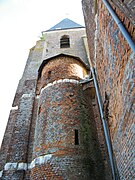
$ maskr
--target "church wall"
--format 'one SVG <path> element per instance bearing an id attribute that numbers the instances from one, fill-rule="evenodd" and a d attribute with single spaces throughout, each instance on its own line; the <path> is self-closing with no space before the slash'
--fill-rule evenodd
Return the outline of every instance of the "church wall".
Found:
<path id="1" fill-rule="evenodd" d="M 6 162 L 8 152 L 9 144 L 10 143 L 14 128 L 14 125 L 18 110 L 12 110 L 10 111 L 10 115 L 9 117 L 7 126 L 5 132 L 4 138 L 2 144 L 0 158 L 0 167 L 1 171 L 3 169 Z"/>
<path id="2" fill-rule="evenodd" d="M 116 0 L 109 0 L 110 4 L 112 2 L 110 1 L 114 2 L 111 4 L 114 5 L 114 10 L 116 6 L 116 8 L 119 8 L 120 11 L 119 12 L 118 10 L 119 14 L 121 10 L 121 12 L 124 12 L 124 14 L 127 18 L 125 19 L 125 23 L 124 23 L 125 25 L 128 18 L 131 24 L 131 27 L 130 28 L 132 28 L 132 26 L 135 26 L 135 1 L 133 0 L 120 0 L 114 1 Z M 129 23 L 128 21 L 127 25 Z M 129 28 L 127 29 L 129 30 Z"/>
<path id="3" fill-rule="evenodd" d="M 134 65 L 135 56 L 121 33 L 118 28 L 102 1 L 98 1 L 97 10 L 97 15 L 95 16 L 96 12 L 94 9 L 94 1 L 90 0 L 83 0 L 83 9 L 85 18 L 86 26 L 86 30 L 88 38 L 88 42 L 90 51 L 90 57 L 95 69 L 102 100 L 103 104 L 103 108 L 106 120 L 109 128 L 113 151 L 113 154 L 116 165 L 120 179 L 133 179 L 134 175 L 133 163 L 134 139 L 134 119 L 135 115 L 133 110 L 134 106 L 133 98 L 135 90 L 134 87 L 134 73 L 135 63 Z M 119 17 L 125 25 L 131 35 L 132 39 L 135 40 L 135 28 L 127 17 L 120 11 L 118 6 L 112 6 Z M 93 43 L 91 48 L 91 42 Z M 94 33 L 91 34 L 92 30 Z"/>
<path id="4" fill-rule="evenodd" d="M 59 56 L 49 61 L 42 70 L 41 77 L 41 86 L 42 88 L 39 94 L 38 116 L 36 121 L 34 142 L 33 151 L 33 155 L 32 159 L 42 159 L 32 168 L 30 177 L 33 179 L 35 177 L 39 179 L 44 177 L 49 178 L 51 177 L 55 179 L 99 179 L 99 177 L 104 179 L 105 174 L 104 169 L 104 164 L 100 150 L 99 145 L 95 123 L 94 115 L 92 107 L 91 93 L 89 92 L 85 94 L 83 88 L 82 84 L 79 82 L 87 72 L 85 66 L 77 60 L 73 58 L 65 56 Z M 75 142 L 75 129 L 78 133 L 78 142 Z M 48 78 L 48 72 L 52 71 L 51 75 Z M 45 160 L 46 158 L 46 163 L 43 163 L 43 156 Z M 42 171 L 46 169 L 48 171 Z"/>
<path id="5" fill-rule="evenodd" d="M 19 82 L 17 89 L 12 106 L 10 113 L 8 122 L 6 130 L 4 136 L 1 148 L 0 155 L 0 169 L 1 175 L 3 179 L 10 179 L 10 177 L 16 179 L 23 179 L 25 166 L 25 164 L 23 168 L 23 162 L 24 164 L 27 162 L 28 156 L 29 134 L 31 123 L 31 122 L 33 107 L 34 100 L 36 87 L 37 78 L 38 74 L 37 69 L 38 67 L 41 63 L 42 52 L 43 50 L 42 41 L 38 42 L 37 43 L 37 44 L 30 52 L 26 65 L 23 75 Z M 20 162 L 22 169 L 18 172 L 15 170 L 19 169 L 19 164 Z M 33 67 L 31 67 L 31 62 L 35 60 L 35 65 L 33 62 Z"/>
<path id="6" fill-rule="evenodd" d="M 33 141 L 32 143 L 34 131 L 38 104 L 38 99 L 35 95 L 36 91 L 36 87 L 38 75 L 38 70 L 44 58 L 47 58 L 47 51 L 45 55 L 44 53 L 46 50 L 46 40 L 41 40 L 37 41 L 36 45 L 32 48 L 31 48 L 22 77 L 19 82 L 13 103 L 11 112 L 9 116 L 9 120 L 3 141 L 2 146 L 0 157 L 1 160 L 0 165 L 0 177 L 7 178 L 9 177 L 21 179 L 24 177 L 26 166 L 27 163 L 31 163 L 32 159 Z M 83 47 L 83 42 L 80 36 L 82 36 L 85 34 L 85 30 L 82 27 L 81 31 L 76 29 L 76 33 L 71 32 L 68 29 L 68 34 L 72 33 L 71 40 L 72 48 L 68 48 L 67 54 L 71 50 L 74 55 L 73 51 L 80 52 L 74 54 L 83 57 L 84 62 L 87 62 L 84 48 Z M 62 52 L 59 51 L 60 47 L 60 39 L 55 39 L 58 41 L 52 41 L 53 37 L 51 37 L 47 40 L 52 43 L 54 47 L 58 44 L 58 49 L 53 54 L 54 50 L 48 49 L 51 56 L 64 52 L 65 47 Z M 21 170 L 18 172 L 15 170 L 19 169 L 19 166 L 21 166 Z M 64 33 L 58 32 L 59 37 Z M 57 37 L 54 32 L 53 36 Z M 77 48 L 77 50 L 74 49 Z M 73 45 L 76 44 L 78 45 Z"/>
<path id="7" fill-rule="evenodd" d="M 68 54 L 71 55 L 76 56 L 82 59 L 83 62 L 88 66 L 89 66 L 88 60 L 86 54 L 83 42 L 83 38 L 82 37 L 86 36 L 85 28 L 75 28 L 75 29 L 59 30 L 44 32 L 43 31 L 43 35 L 45 42 L 44 50 L 42 58 L 43 60 L 47 58 L 49 58 L 56 55 L 60 53 Z M 70 41 L 70 48 L 60 48 L 60 40 L 63 35 L 69 35 Z"/>
<path id="8" fill-rule="evenodd" d="M 75 29 L 50 32 L 45 32 L 42 40 L 37 41 L 36 46 L 31 48 L 24 72 L 17 89 L 9 119 L 2 147 L 6 152 L 6 156 L 3 152 L 1 153 L 2 161 L 0 168 L 0 176 L 4 179 L 27 179 L 44 178 L 45 175 L 49 178 L 62 179 L 70 177 L 70 179 L 90 179 L 111 179 L 111 175 L 108 163 L 108 158 L 100 119 L 96 99 L 92 100 L 92 92 L 84 86 L 88 83 L 82 85 L 79 81 L 86 73 L 85 65 L 88 65 L 87 57 L 83 45 L 83 36 L 85 36 L 85 31 L 82 27 L 81 29 Z M 59 57 L 55 62 L 52 60 L 46 64 L 47 70 L 43 69 L 40 80 L 38 77 L 38 70 L 43 61 L 47 58 L 58 55 L 60 53 L 64 53 L 70 55 L 78 56 L 85 64 L 82 63 L 76 59 L 67 56 L 62 59 Z M 71 48 L 60 48 L 60 40 L 61 36 L 67 34 L 70 36 L 71 44 Z M 79 149 L 74 143 L 75 136 L 73 126 L 79 129 L 82 135 L 80 139 L 81 144 Z M 66 142 L 60 141 L 56 142 L 54 136 L 56 135 L 61 141 L 64 136 Z M 46 75 L 48 78 L 48 70 L 52 71 L 51 72 L 49 80 L 46 79 Z M 71 131 L 71 134 L 66 138 L 65 134 Z M 58 128 L 60 129 L 62 137 L 60 139 Z M 48 125 L 46 127 L 46 120 L 49 116 Z M 55 127 L 54 120 L 58 120 Z M 61 145 L 66 149 L 60 149 Z M 46 143 L 45 138 L 50 142 Z M 69 121 L 65 121 L 66 117 Z M 48 83 L 53 83 L 46 86 Z M 54 69 L 55 74 L 52 73 Z"/>
<path id="9" fill-rule="evenodd" d="M 40 89 L 42 88 L 49 83 L 51 83 L 57 80 L 62 79 L 74 79 L 80 80 L 81 77 L 83 79 L 88 73 L 85 67 L 82 63 L 77 60 L 76 60 L 73 58 L 65 57 L 63 61 L 63 57 L 57 57 L 59 58 L 55 58 L 55 62 L 53 59 L 49 61 L 46 65 L 46 68 L 42 70 L 42 74 L 41 75 L 39 87 Z"/>

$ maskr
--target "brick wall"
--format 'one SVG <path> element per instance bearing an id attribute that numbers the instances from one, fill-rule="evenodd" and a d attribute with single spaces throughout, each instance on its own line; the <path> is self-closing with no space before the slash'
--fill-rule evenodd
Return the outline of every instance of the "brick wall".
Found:
<path id="1" fill-rule="evenodd" d="M 102 179 L 111 180 L 112 178 L 112 176 L 110 164 L 108 154 L 105 138 L 103 129 L 102 122 L 100 116 L 98 105 L 97 98 L 95 92 L 95 90 L 94 85 L 92 80 L 91 82 L 84 84 L 83 83 L 83 88 L 85 95 L 89 100 L 87 101 L 91 101 L 93 112 L 94 119 L 97 133 L 98 147 L 96 147 L 100 149 L 100 151 L 102 159 L 103 160 L 98 162 L 99 164 L 101 163 L 104 167 L 104 178 Z"/>
<path id="2" fill-rule="evenodd" d="M 57 55 L 54 62 L 54 56 L 51 61 L 51 58 L 47 64 L 46 64 L 45 69 L 42 69 L 42 74 L 40 71 L 39 73 L 41 77 L 39 77 L 38 87 L 37 90 L 41 89 L 42 88 L 49 83 L 51 83 L 56 80 L 63 79 L 69 79 L 67 78 L 73 79 L 77 79 L 84 78 L 86 74 L 87 76 L 87 71 L 84 63 L 83 63 L 78 60 L 74 60 L 76 59 L 71 56 L 70 59 L 68 56 L 66 57 L 62 55 L 60 55 L 57 57 Z M 64 58 L 64 64 L 63 61 L 63 56 Z M 44 61 L 46 62 L 46 60 Z M 57 64 L 55 63 L 57 62 Z M 57 61 L 56 60 L 57 58 Z"/>
<path id="3" fill-rule="evenodd" d="M 31 179 L 44 177 L 48 178 L 65 179 L 99 179 L 104 177 L 104 167 L 101 152 L 100 153 L 98 138 L 96 130 L 95 122 L 90 95 L 90 90 L 88 94 L 84 93 L 82 85 L 77 81 L 81 79 L 88 72 L 83 64 L 72 57 L 64 56 L 62 57 L 60 56 L 49 61 L 42 70 L 41 77 L 41 86 L 42 88 L 39 95 L 38 116 L 36 123 L 35 130 L 34 144 L 33 151 L 33 159 L 41 156 L 45 154 L 48 155 L 52 155 L 51 159 L 49 160 L 48 164 L 41 166 L 37 166 L 31 170 Z M 79 131 L 78 132 L 78 144 L 75 144 L 75 130 Z M 48 72 L 52 71 L 52 73 L 48 76 Z M 47 85 L 48 83 L 54 83 L 48 86 Z M 44 171 L 45 168 L 48 171 Z M 63 80 L 67 79 L 67 81 Z"/>
<path id="4" fill-rule="evenodd" d="M 1 171 L 3 169 L 6 162 L 8 152 L 9 144 L 10 143 L 14 128 L 15 118 L 16 120 L 17 112 L 19 110 L 11 110 L 10 112 L 10 116 L 8 122 L 8 124 L 6 128 L 5 137 L 3 140 L 1 149 L 0 160 L 0 167 Z"/>
<path id="5" fill-rule="evenodd" d="M 87 26 L 86 31 L 87 37 L 88 39 L 89 47 L 90 57 L 92 61 L 94 58 L 94 48 L 95 40 L 94 42 L 95 30 L 96 26 L 95 21 L 94 17 L 95 19 L 94 3 L 94 1 L 89 0 L 85 1 L 83 0 L 82 3 L 82 7 L 84 15 L 84 18 L 86 22 L 87 20 L 86 28 Z"/>
<path id="6" fill-rule="evenodd" d="M 108 155 L 107 155 L 105 142 L 97 105 L 96 99 L 92 100 L 93 96 L 93 88 L 85 88 L 89 85 L 86 83 L 81 84 L 83 80 L 82 79 L 87 72 L 88 63 L 83 44 L 82 36 L 85 35 L 85 29 L 66 30 L 55 32 L 45 33 L 45 40 L 38 41 L 34 47 L 30 51 L 24 72 L 17 89 L 9 119 L 2 146 L 1 156 L 0 175 L 3 179 L 39 179 L 45 176 L 49 179 L 54 177 L 57 179 L 65 178 L 74 179 L 111 179 L 110 169 L 108 163 Z M 70 35 L 71 44 L 71 48 L 60 48 L 59 38 L 66 33 Z M 80 145 L 75 145 L 75 130 L 78 130 L 79 140 Z M 55 56 L 47 64 L 44 59 L 44 58 Z M 41 75 L 38 79 L 38 69 L 41 70 Z M 59 53 L 66 53 L 67 55 L 58 56 Z M 78 56 L 78 58 L 73 56 L 71 55 Z M 95 56 L 93 52 L 93 57 Z"/>
<path id="7" fill-rule="evenodd" d="M 133 99 L 134 93 L 134 72 L 135 64 L 134 62 L 135 58 L 135 54 L 131 50 L 129 46 L 106 8 L 102 2 L 103 1 L 98 1 L 97 14 L 95 17 L 94 13 L 92 17 L 95 22 L 96 32 L 92 23 L 92 29 L 94 30 L 93 37 L 90 34 L 91 30 L 90 28 L 92 20 L 88 20 L 91 18 L 90 5 L 95 1 L 89 0 L 83 0 L 83 9 L 85 18 L 87 35 L 88 35 L 88 41 L 90 52 L 94 53 L 90 55 L 91 59 L 95 68 L 102 100 L 103 104 L 104 113 L 108 124 L 113 150 L 114 158 L 120 179 L 134 179 L 133 164 L 133 160 L 134 140 L 133 136 L 134 136 L 133 126 L 134 127 L 133 121 L 135 115 L 133 109 L 134 103 Z M 128 18 L 119 9 L 116 2 L 114 4 L 111 2 L 113 8 L 128 30 L 133 40 L 135 36 L 135 29 L 132 24 L 129 17 Z M 91 42 L 92 37 L 94 42 L 94 48 Z"/>
<path id="8" fill-rule="evenodd" d="M 135 40 L 135 13 L 132 12 L 134 12 L 135 4 L 134 0 L 125 0 L 127 1 L 118 0 L 117 2 L 113 0 L 109 0 L 108 2 L 109 2 L 114 11 L 121 21 L 125 27 L 127 31 L 128 31 L 130 35 L 133 40 L 134 42 Z"/>
<path id="9" fill-rule="evenodd" d="M 116 0 L 118 1 L 113 0 L 109 0 L 110 3 L 113 2 L 112 4 L 116 7 L 119 8 L 120 11 L 123 12 L 125 13 L 123 14 L 127 17 L 125 18 L 128 18 L 130 22 L 131 22 L 134 27 L 135 25 L 135 1 L 133 0 Z"/>
<path id="10" fill-rule="evenodd" d="M 27 163 L 28 156 L 29 136 L 31 124 L 32 113 L 35 94 L 36 83 L 37 79 L 38 73 L 37 69 L 41 63 L 41 59 L 43 50 L 43 41 L 38 41 L 36 46 L 32 49 L 31 49 L 26 65 L 23 75 L 20 81 L 19 82 L 15 96 L 10 113 L 8 122 L 6 130 L 4 136 L 0 152 L 0 178 L 2 175 L 2 179 L 23 179 L 25 172 L 23 168 L 21 170 L 17 171 L 18 165 L 18 163 Z M 7 168 L 6 166 L 7 163 Z"/>

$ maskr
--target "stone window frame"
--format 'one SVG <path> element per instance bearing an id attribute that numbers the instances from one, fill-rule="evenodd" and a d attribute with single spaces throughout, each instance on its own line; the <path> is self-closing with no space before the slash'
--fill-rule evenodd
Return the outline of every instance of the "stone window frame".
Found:
<path id="1" fill-rule="evenodd" d="M 60 48 L 70 48 L 70 39 L 69 35 L 63 35 L 60 40 Z"/>

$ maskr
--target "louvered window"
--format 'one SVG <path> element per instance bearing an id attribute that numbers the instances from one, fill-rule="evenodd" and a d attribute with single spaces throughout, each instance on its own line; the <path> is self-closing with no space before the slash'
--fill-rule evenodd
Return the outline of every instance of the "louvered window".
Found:
<path id="1" fill-rule="evenodd" d="M 69 48 L 70 46 L 70 41 L 69 36 L 65 35 L 61 37 L 60 42 L 60 48 Z"/>

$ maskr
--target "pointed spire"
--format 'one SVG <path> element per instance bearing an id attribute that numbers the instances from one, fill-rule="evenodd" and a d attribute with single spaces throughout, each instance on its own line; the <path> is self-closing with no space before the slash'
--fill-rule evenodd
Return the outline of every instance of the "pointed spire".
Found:
<path id="1" fill-rule="evenodd" d="M 64 19 L 54 26 L 48 30 L 47 31 L 61 30 L 66 29 L 80 28 L 84 28 L 85 27 L 67 18 Z"/>

